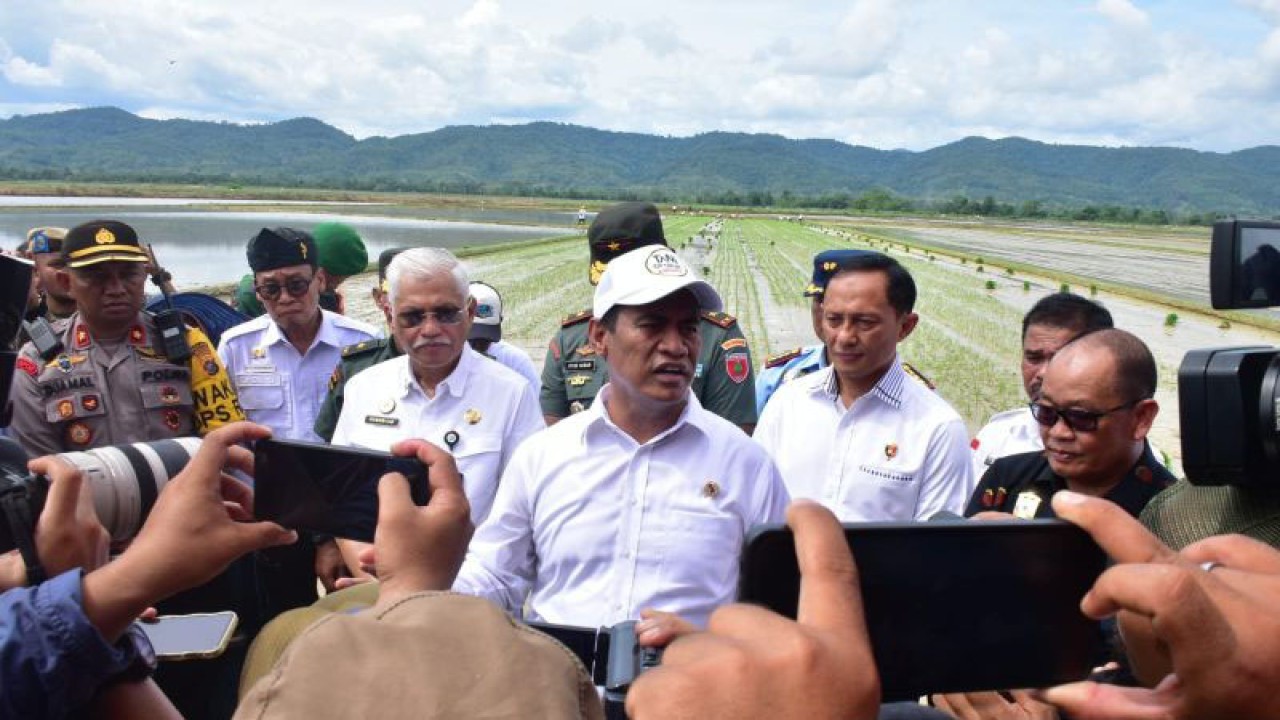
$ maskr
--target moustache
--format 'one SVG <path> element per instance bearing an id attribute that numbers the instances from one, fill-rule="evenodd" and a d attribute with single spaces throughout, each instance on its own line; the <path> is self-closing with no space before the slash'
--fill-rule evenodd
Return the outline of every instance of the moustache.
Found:
<path id="1" fill-rule="evenodd" d="M 432 339 L 420 339 L 415 341 L 411 349 L 416 350 L 428 347 L 448 347 L 452 344 L 448 340 Z"/>

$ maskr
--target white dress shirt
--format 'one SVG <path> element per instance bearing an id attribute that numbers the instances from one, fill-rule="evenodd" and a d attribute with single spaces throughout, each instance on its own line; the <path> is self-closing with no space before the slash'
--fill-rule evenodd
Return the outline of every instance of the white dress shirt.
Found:
<path id="1" fill-rule="evenodd" d="M 489 512 L 502 473 L 518 444 L 545 426 L 536 396 L 523 377 L 466 346 L 453 372 L 436 386 L 434 397 L 428 397 L 412 373 L 408 356 L 396 357 L 361 371 L 347 382 L 344 403 L 331 443 L 387 451 L 394 443 L 407 438 L 421 438 L 451 452 L 464 479 L 464 489 L 470 502 L 473 524 L 480 525 Z"/>
<path id="2" fill-rule="evenodd" d="M 541 385 L 540 376 L 529 354 L 521 348 L 500 340 L 490 344 L 487 354 L 500 363 L 516 372 L 526 379 L 536 396 L 540 391 Z"/>
<path id="3" fill-rule="evenodd" d="M 569 417 L 528 439 L 518 450 L 502 479 L 491 515 L 477 530 L 453 589 L 486 597 L 518 616 L 523 608 L 529 620 L 598 628 L 637 618 L 644 607 L 673 612 L 698 625 L 705 625 L 713 609 L 736 599 L 740 554 L 745 534 L 754 524 L 783 522 L 789 496 L 771 460 L 738 427 L 703 409 L 692 395 L 676 425 L 641 445 L 611 422 L 606 410 L 610 389 L 607 384 L 589 409 Z"/>
<path id="4" fill-rule="evenodd" d="M 873 389 L 845 408 L 840 399 L 833 368 L 829 367 L 782 385 L 767 405 L 753 436 L 769 453 L 778 466 L 792 497 L 812 499 L 831 509 L 842 522 L 926 520 L 941 509 L 961 515 L 975 486 L 966 427 L 957 412 L 934 392 L 909 379 L 897 358 Z"/>
<path id="5" fill-rule="evenodd" d="M 232 328 L 221 336 L 218 352 L 235 386 L 241 406 L 249 420 L 270 427 L 277 439 L 324 441 L 313 430 L 315 419 L 328 391 L 328 381 L 340 359 L 342 347 L 380 336 L 380 332 L 370 324 L 322 310 L 322 323 L 312 344 L 303 355 L 290 343 L 269 315 L 264 315 Z"/>

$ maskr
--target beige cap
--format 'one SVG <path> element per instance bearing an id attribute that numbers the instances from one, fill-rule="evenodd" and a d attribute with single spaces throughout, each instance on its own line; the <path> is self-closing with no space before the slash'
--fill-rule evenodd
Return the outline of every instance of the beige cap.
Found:
<path id="1" fill-rule="evenodd" d="M 492 603 L 479 598 L 449 593 L 420 593 L 386 607 L 355 614 L 333 613 L 317 621 L 299 635 L 270 673 L 257 682 L 236 711 L 235 718 L 369 717 L 374 718 L 583 718 L 603 720 L 603 707 L 587 672 L 577 657 L 554 639 L 517 623 Z"/>
<path id="2" fill-rule="evenodd" d="M 711 285 L 698 278 L 694 272 L 676 252 L 668 247 L 651 245 L 634 249 L 612 260 L 605 270 L 595 291 L 593 305 L 593 316 L 599 320 L 614 306 L 633 306 L 646 305 L 685 289 L 693 293 L 702 310 L 720 311 L 723 305 L 721 298 Z"/>

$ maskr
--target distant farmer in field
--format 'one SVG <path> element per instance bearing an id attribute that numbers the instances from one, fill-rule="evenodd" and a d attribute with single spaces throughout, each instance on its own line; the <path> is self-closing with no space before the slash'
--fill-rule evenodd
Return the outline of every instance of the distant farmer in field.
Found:
<path id="1" fill-rule="evenodd" d="M 1056 353 L 1069 342 L 1087 333 L 1113 327 L 1113 320 L 1109 312 L 1099 304 L 1076 294 L 1060 292 L 1043 297 L 1025 314 L 1022 324 L 1022 344 L 1021 377 L 1028 399 L 1034 401 L 1039 393 L 1045 370 Z M 1023 406 L 994 415 L 971 442 L 975 477 L 980 479 L 987 469 L 996 459 L 1009 455 L 1043 449 L 1040 427 L 1029 408 Z"/>
<path id="2" fill-rule="evenodd" d="M 692 391 L 704 408 L 751 432 L 757 420 L 754 398 L 750 355 L 747 343 L 734 317 L 723 312 L 704 309 L 699 314 L 700 350 L 692 380 Z M 589 408 L 599 390 L 608 379 L 607 366 L 588 340 L 588 327 L 592 311 L 588 309 L 564 319 L 561 328 L 550 343 L 542 371 L 540 403 L 548 425 Z M 608 263 L 629 250 L 648 245 L 668 245 L 657 208 L 650 203 L 628 202 L 608 207 L 598 213 L 588 230 L 590 253 L 589 279 L 596 286 Z"/>
<path id="3" fill-rule="evenodd" d="M 768 357 L 756 380 L 756 400 L 757 412 L 761 413 L 771 397 L 781 385 L 789 381 L 815 372 L 828 366 L 826 347 L 822 342 L 822 301 L 826 281 L 830 276 L 830 269 L 851 258 L 867 254 L 871 251 L 849 249 L 820 251 L 813 259 L 813 276 L 803 295 L 811 299 L 811 319 L 814 333 L 820 342 L 813 345 L 796 348 Z M 933 390 L 933 384 L 909 364 L 904 362 L 903 369 L 912 378 Z"/>
<path id="4" fill-rule="evenodd" d="M 830 366 L 782 386 L 762 413 L 755 437 L 776 462 L 792 498 L 819 501 L 845 522 L 926 520 L 940 511 L 961 512 L 974 487 L 965 424 L 956 411 L 939 396 L 908 377 L 897 354 L 897 345 L 911 334 L 919 319 L 913 310 L 917 290 L 911 275 L 894 258 L 868 251 L 824 264 L 816 285 L 822 286 L 821 329 Z"/>
<path id="5" fill-rule="evenodd" d="M 365 271 L 369 263 L 366 247 L 356 230 L 350 226 L 340 222 L 327 222 L 316 225 L 312 233 L 318 249 L 320 266 L 325 272 L 319 300 L 320 308 L 345 315 L 345 302 L 338 289 L 348 277 Z"/>

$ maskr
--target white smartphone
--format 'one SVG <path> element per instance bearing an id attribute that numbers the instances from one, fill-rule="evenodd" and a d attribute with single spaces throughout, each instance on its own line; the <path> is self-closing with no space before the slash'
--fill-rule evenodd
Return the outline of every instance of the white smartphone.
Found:
<path id="1" fill-rule="evenodd" d="M 224 652 L 233 635 L 238 622 L 238 616 L 232 610 L 214 613 L 159 616 L 156 620 L 138 622 L 152 644 L 156 658 L 167 661 L 216 658 Z"/>

